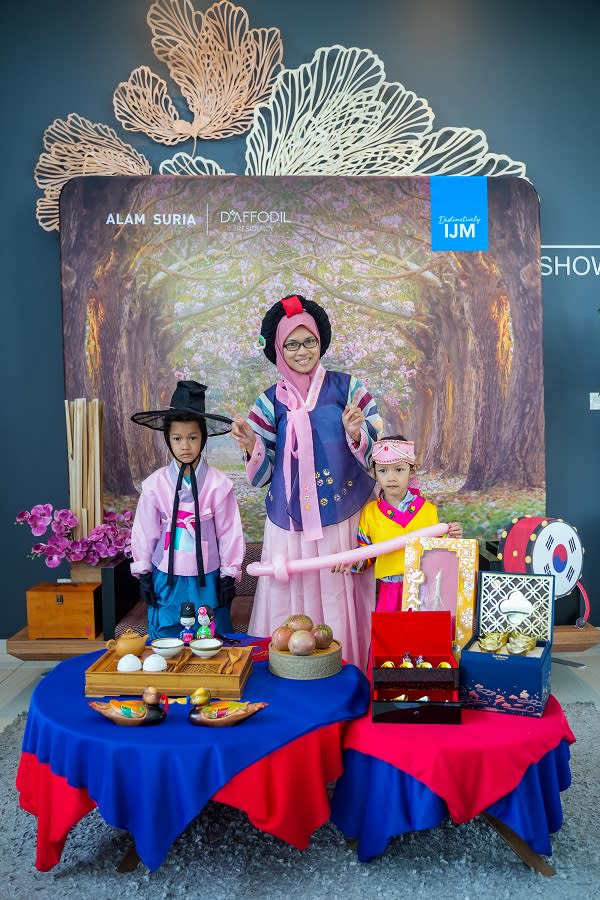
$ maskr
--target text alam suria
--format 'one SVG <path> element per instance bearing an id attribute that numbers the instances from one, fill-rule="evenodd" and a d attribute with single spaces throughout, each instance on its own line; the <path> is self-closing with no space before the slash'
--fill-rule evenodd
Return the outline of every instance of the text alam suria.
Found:
<path id="1" fill-rule="evenodd" d="M 110 212 L 107 216 L 105 224 L 118 225 L 144 225 L 148 224 L 159 225 L 196 225 L 202 221 L 199 217 L 192 214 L 184 213 L 155 213 L 151 216 L 147 217 L 145 213 L 116 213 Z"/>
<path id="2" fill-rule="evenodd" d="M 145 213 L 119 212 L 109 212 L 106 218 L 105 224 L 109 225 L 174 225 L 193 226 L 205 222 L 204 218 L 190 213 L 170 212 L 154 213 L 150 216 Z M 219 224 L 248 225 L 269 225 L 289 223 L 285 210 L 220 210 L 218 217 Z"/>

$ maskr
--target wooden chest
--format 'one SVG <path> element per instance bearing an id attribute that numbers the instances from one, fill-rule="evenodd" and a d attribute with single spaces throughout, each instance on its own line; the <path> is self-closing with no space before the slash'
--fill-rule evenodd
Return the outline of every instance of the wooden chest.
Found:
<path id="1" fill-rule="evenodd" d="M 28 633 L 29 639 L 50 638 L 80 638 L 94 640 L 102 631 L 102 606 L 100 582 L 74 584 L 42 583 L 31 588 L 26 593 Z"/>

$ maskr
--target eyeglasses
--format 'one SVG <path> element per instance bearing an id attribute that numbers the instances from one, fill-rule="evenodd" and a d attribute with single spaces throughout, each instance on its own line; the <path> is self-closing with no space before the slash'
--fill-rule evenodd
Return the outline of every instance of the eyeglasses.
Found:
<path id="1" fill-rule="evenodd" d="M 307 349 L 311 349 L 317 346 L 318 342 L 317 338 L 315 336 L 306 338 L 303 342 L 301 342 L 294 340 L 289 341 L 283 345 L 284 349 L 290 352 L 296 352 L 302 347 Z"/>

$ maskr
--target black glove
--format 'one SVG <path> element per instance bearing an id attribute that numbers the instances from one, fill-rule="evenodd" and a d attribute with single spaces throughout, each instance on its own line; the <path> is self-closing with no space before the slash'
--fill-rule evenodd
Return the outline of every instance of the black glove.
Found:
<path id="1" fill-rule="evenodd" d="M 233 576 L 228 575 L 220 577 L 218 587 L 218 607 L 230 607 L 233 600 L 236 594 L 235 587 L 235 580 Z"/>
<path id="2" fill-rule="evenodd" d="M 156 608 L 158 605 L 158 598 L 153 586 L 152 573 L 144 573 L 139 576 L 140 590 L 140 596 L 147 604 L 149 606 Z"/>

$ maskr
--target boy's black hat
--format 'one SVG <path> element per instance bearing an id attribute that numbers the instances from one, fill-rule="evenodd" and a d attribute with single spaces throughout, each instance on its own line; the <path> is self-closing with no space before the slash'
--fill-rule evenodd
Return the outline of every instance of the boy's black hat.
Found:
<path id="1" fill-rule="evenodd" d="M 168 420 L 177 421 L 179 416 L 188 415 L 205 421 L 208 437 L 226 433 L 231 430 L 232 418 L 219 414 L 205 412 L 205 398 L 206 386 L 195 381 L 187 380 L 178 382 L 168 409 L 139 412 L 131 416 L 131 420 L 136 423 L 160 431 L 165 431 L 165 424 Z"/>
<path id="2" fill-rule="evenodd" d="M 319 334 L 320 344 L 320 357 L 324 355 L 331 343 L 331 327 L 329 318 L 325 310 L 320 305 L 297 294 L 292 294 L 276 302 L 266 313 L 261 324 L 261 335 L 265 342 L 263 350 L 264 354 L 271 363 L 276 364 L 275 338 L 278 324 L 286 315 L 291 316 L 303 310 L 311 315 L 315 320 Z"/>
<path id="3" fill-rule="evenodd" d="M 190 601 L 185 601 L 181 603 L 180 612 L 180 618 L 190 618 L 195 619 L 195 608 L 194 604 Z"/>

